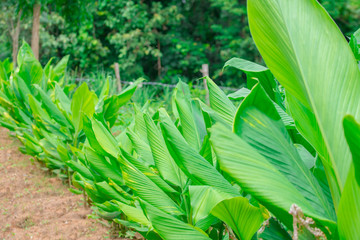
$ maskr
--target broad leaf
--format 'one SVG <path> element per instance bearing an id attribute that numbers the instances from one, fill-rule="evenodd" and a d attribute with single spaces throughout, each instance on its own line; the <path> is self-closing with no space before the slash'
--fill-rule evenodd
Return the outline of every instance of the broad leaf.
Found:
<path id="1" fill-rule="evenodd" d="M 210 105 L 213 110 L 228 124 L 231 125 L 235 114 L 236 110 L 235 106 L 233 104 L 221 89 L 208 77 L 206 77 L 206 80 L 209 91 L 209 95 Z"/>
<path id="2" fill-rule="evenodd" d="M 73 96 L 71 103 L 71 108 L 73 125 L 74 125 L 76 133 L 76 135 L 81 131 L 83 123 L 82 116 L 83 113 L 87 116 L 91 117 L 92 115 L 95 111 L 95 107 L 97 100 L 96 94 L 90 91 L 89 90 L 87 84 L 84 82 L 76 91 Z"/>
<path id="3" fill-rule="evenodd" d="M 205 159 L 193 148 L 188 144 L 175 126 L 170 119 L 160 115 L 162 121 L 160 124 L 162 129 L 165 141 L 171 155 L 177 164 L 188 177 L 188 178 L 192 179 L 195 184 L 198 184 L 212 186 L 220 191 L 225 192 L 234 196 L 238 196 L 239 194 L 237 190 Z"/>
<path id="4" fill-rule="evenodd" d="M 319 184 L 305 163 L 301 158 L 296 148 L 292 143 L 291 139 L 273 103 L 259 84 L 257 84 L 241 104 L 235 117 L 234 124 L 234 132 L 248 143 L 262 155 L 280 172 L 287 178 L 289 182 L 293 184 L 296 189 L 304 196 L 317 212 L 320 215 L 332 220 L 336 219 L 334 209 L 328 201 Z"/>
<path id="5" fill-rule="evenodd" d="M 146 214 L 151 223 L 154 228 L 163 239 L 172 240 L 197 239 L 195 240 L 211 240 L 205 233 L 200 230 L 195 229 L 194 227 L 179 220 L 174 217 L 159 210 L 153 206 L 145 202 L 142 202 L 143 207 L 144 206 Z"/>
<path id="6" fill-rule="evenodd" d="M 166 180 L 175 185 L 180 186 L 185 185 L 186 177 L 180 169 L 176 164 L 170 154 L 167 148 L 163 137 L 160 130 L 157 127 L 154 122 L 148 114 L 144 114 L 144 118 L 146 126 L 148 139 L 155 165 L 158 169 L 161 176 Z"/>
<path id="7" fill-rule="evenodd" d="M 258 153 L 255 149 L 225 127 L 217 124 L 211 128 L 211 142 L 214 148 L 221 170 L 226 173 L 239 184 L 244 191 L 250 194 L 266 207 L 290 228 L 292 225 L 292 218 L 288 212 L 292 204 L 298 204 L 306 215 L 318 220 L 323 224 L 333 229 L 335 223 L 321 216 L 293 185 L 289 181 L 280 171 L 275 168 L 266 158 Z"/>
<path id="8" fill-rule="evenodd" d="M 360 152 L 360 124 L 356 122 L 354 118 L 348 115 L 344 119 L 344 129 L 346 138 L 353 156 L 353 166 L 350 170 L 348 177 L 340 202 L 338 213 L 338 226 L 340 239 L 360 239 L 360 229 L 359 225 L 360 221 Z"/>
<path id="9" fill-rule="evenodd" d="M 239 58 L 232 58 L 225 63 L 224 68 L 229 67 L 233 67 L 242 71 L 247 74 L 247 85 L 248 89 L 250 89 L 259 82 L 262 86 L 271 99 L 279 104 L 282 104 L 282 99 L 278 90 L 277 84 L 273 75 L 268 68 L 258 64 Z"/>
<path id="10" fill-rule="evenodd" d="M 308 141 L 316 148 L 326 167 L 334 201 L 336 207 L 345 183 L 351 162 L 351 157 L 342 128 L 342 119 L 345 114 L 351 114 L 360 119 L 359 103 L 360 99 L 360 72 L 353 54 L 345 39 L 332 19 L 320 4 L 315 0 L 299 0 L 295 1 L 281 0 L 248 0 L 248 10 L 250 29 L 255 42 L 265 62 L 276 78 L 285 88 L 288 94 L 293 96 L 304 107 L 296 109 L 303 112 L 292 115 L 299 126 L 303 124 L 298 116 L 306 116 L 308 111 L 316 124 L 311 124 L 318 127 L 319 131 L 305 131 L 301 132 Z M 290 103 L 290 108 L 295 108 Z M 303 125 L 300 129 L 307 128 Z"/>
<path id="11" fill-rule="evenodd" d="M 263 221 L 263 217 L 260 209 L 249 204 L 249 200 L 243 197 L 237 197 L 233 198 L 224 200 L 218 204 L 212 209 L 211 214 L 215 216 L 223 221 L 232 228 L 232 229 L 237 235 L 239 240 L 250 240 L 256 232 L 260 227 Z"/>
<path id="12" fill-rule="evenodd" d="M 138 169 L 134 165 L 128 161 L 124 155 L 120 155 L 118 159 L 121 164 L 121 168 L 126 185 L 134 191 L 135 195 L 139 196 L 142 200 L 146 201 L 162 211 L 174 215 L 182 215 L 182 209 L 159 187 L 148 177 Z"/>
<path id="13" fill-rule="evenodd" d="M 199 151 L 201 147 L 202 138 L 201 132 L 204 128 L 204 123 L 202 118 L 195 118 L 195 112 L 192 105 L 190 96 L 190 91 L 188 85 L 179 80 L 179 82 L 174 91 L 174 100 L 179 116 L 181 127 L 181 132 L 186 140 L 195 150 Z M 196 121 L 201 120 L 203 121 Z"/>

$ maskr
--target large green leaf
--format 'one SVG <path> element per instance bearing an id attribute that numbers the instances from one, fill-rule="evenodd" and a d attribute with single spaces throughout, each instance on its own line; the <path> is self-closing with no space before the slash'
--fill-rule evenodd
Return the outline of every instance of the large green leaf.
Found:
<path id="1" fill-rule="evenodd" d="M 198 230 L 192 226 L 179 220 L 172 216 L 164 212 L 159 210 L 153 206 L 148 203 L 144 202 L 141 204 L 144 206 L 146 214 L 152 225 L 157 232 L 163 239 L 170 240 L 184 240 L 188 239 L 205 240 L 211 240 L 203 231 L 202 233 L 200 229 Z"/>
<path id="2" fill-rule="evenodd" d="M 92 169 L 93 169 L 105 180 L 111 179 L 113 181 L 117 184 L 119 185 L 123 185 L 124 183 L 124 179 L 123 181 L 121 170 L 114 166 L 103 156 L 94 151 L 93 149 L 86 147 L 85 150 L 86 158 Z"/>
<path id="3" fill-rule="evenodd" d="M 150 222 L 148 220 L 144 214 L 141 208 L 134 207 L 115 200 L 110 201 L 117 205 L 120 209 L 120 210 L 124 212 L 124 213 L 128 218 L 128 219 L 136 222 L 139 223 L 144 226 L 151 226 Z"/>
<path id="4" fill-rule="evenodd" d="M 288 94 L 293 96 L 304 107 L 296 109 L 303 112 L 292 115 L 299 126 L 303 124 L 298 116 L 307 115 L 306 111 L 310 112 L 313 121 L 312 125 L 318 127 L 318 131 L 302 131 L 304 136 L 316 149 L 324 162 L 336 208 L 346 180 L 351 161 L 351 157 L 342 128 L 342 119 L 345 114 L 353 114 L 356 119 L 360 119 L 359 103 L 360 97 L 360 73 L 355 59 L 345 39 L 334 22 L 319 3 L 315 0 L 299 0 L 295 1 L 281 0 L 248 0 L 248 9 L 250 29 L 255 42 L 267 65 L 277 79 L 285 88 Z M 290 103 L 290 108 L 295 108 Z"/>
<path id="5" fill-rule="evenodd" d="M 21 66 L 23 64 L 24 60 L 25 57 L 27 56 L 35 58 L 31 48 L 24 40 L 22 44 L 22 45 L 19 50 L 17 57 L 17 62 L 18 66 Z"/>
<path id="6" fill-rule="evenodd" d="M 242 71 L 247 74 L 247 87 L 250 89 L 259 82 L 262 86 L 271 99 L 279 104 L 282 104 L 282 99 L 278 90 L 277 84 L 273 75 L 268 68 L 258 64 L 239 58 L 232 58 L 225 63 L 224 68 L 229 67 L 233 67 Z"/>
<path id="7" fill-rule="evenodd" d="M 67 55 L 63 57 L 52 70 L 52 74 L 51 79 L 53 81 L 57 81 L 57 82 L 62 79 L 65 75 L 66 68 L 69 60 L 69 55 Z"/>
<path id="8" fill-rule="evenodd" d="M 299 154 L 296 148 L 292 143 L 291 139 L 273 103 L 263 89 L 260 84 L 257 84 L 241 104 L 236 114 L 234 122 L 234 132 L 248 143 L 262 155 L 280 172 L 287 178 L 289 182 L 293 184 L 296 189 L 304 196 L 317 212 L 320 215 L 335 221 L 336 218 L 333 206 L 328 201 L 319 184 Z"/>
<path id="9" fill-rule="evenodd" d="M 270 163 L 265 157 L 261 155 L 251 146 L 224 126 L 217 124 L 211 128 L 211 141 L 221 169 L 239 184 L 244 191 L 250 194 L 266 207 L 291 229 L 292 223 L 292 218 L 288 212 L 292 204 L 300 206 L 304 214 L 318 220 L 324 225 L 328 226 L 333 230 L 335 223 L 318 214 L 313 207 L 285 176 Z"/>
<path id="10" fill-rule="evenodd" d="M 166 180 L 175 185 L 180 186 L 185 185 L 186 177 L 176 164 L 172 158 L 167 148 L 163 137 L 160 131 L 157 127 L 154 122 L 148 114 L 144 114 L 144 118 L 146 126 L 148 139 L 151 150 L 155 164 L 158 169 L 161 176 Z"/>
<path id="11" fill-rule="evenodd" d="M 90 91 L 86 83 L 84 82 L 76 91 L 73 96 L 71 103 L 71 108 L 73 125 L 74 125 L 76 133 L 76 135 L 81 131 L 83 123 L 82 117 L 84 113 L 87 116 L 91 117 L 94 112 L 95 112 L 95 108 L 97 100 L 98 100 L 96 94 Z"/>
<path id="12" fill-rule="evenodd" d="M 174 189 L 167 184 L 159 175 L 154 172 L 148 167 L 146 166 L 147 164 L 140 158 L 136 158 L 132 156 L 128 153 L 124 151 L 122 151 L 122 155 L 132 164 L 141 172 L 146 176 L 159 187 L 164 191 L 168 193 L 177 193 Z"/>
<path id="13" fill-rule="evenodd" d="M 267 240 L 290 240 L 292 239 L 290 235 L 289 234 L 277 220 L 272 217 L 266 221 L 268 222 L 266 223 L 265 223 L 262 230 L 258 231 L 258 239 Z"/>
<path id="14" fill-rule="evenodd" d="M 126 203 L 130 203 L 130 201 L 129 201 L 122 196 L 120 192 L 116 191 L 108 182 L 104 181 L 103 182 L 99 182 L 95 183 L 95 185 L 98 191 L 102 198 L 108 200 L 117 200 Z"/>
<path id="15" fill-rule="evenodd" d="M 228 98 L 235 101 L 240 101 L 244 99 L 250 92 L 251 91 L 247 88 L 241 88 L 235 92 L 231 93 L 232 94 L 227 95 Z"/>
<path id="16" fill-rule="evenodd" d="M 338 212 L 338 226 L 339 236 L 341 240 L 354 239 L 360 239 L 360 229 L 359 225 L 360 221 L 360 187 L 355 178 L 355 172 L 353 167 L 351 167 L 348 177 L 340 202 Z"/>
<path id="17" fill-rule="evenodd" d="M 43 77 L 43 70 L 40 63 L 39 62 L 35 57 L 29 45 L 24 41 L 20 49 L 19 50 L 17 58 L 17 62 L 19 67 L 19 71 L 18 73 L 28 86 L 29 87 L 33 84 L 38 84 L 42 81 Z"/>
<path id="18" fill-rule="evenodd" d="M 146 135 L 144 136 L 140 136 L 134 132 L 129 129 L 127 129 L 127 135 L 130 140 L 132 143 L 135 150 L 139 157 L 141 157 L 147 164 L 148 165 L 154 165 L 154 161 L 150 146 L 148 144 L 145 140 L 146 139 L 147 141 Z"/>
<path id="19" fill-rule="evenodd" d="M 29 101 L 29 105 L 33 115 L 37 121 L 38 123 L 43 124 L 44 121 L 49 122 L 51 122 L 51 119 L 47 112 L 42 108 L 40 102 L 36 100 L 36 99 L 33 95 L 29 94 L 28 97 Z"/>
<path id="20" fill-rule="evenodd" d="M 260 227 L 263 221 L 263 217 L 261 211 L 258 207 L 253 206 L 249 204 L 249 200 L 243 197 L 234 197 L 236 198 L 226 199 L 219 203 L 212 209 L 211 214 L 215 216 L 223 221 L 232 228 L 238 237 L 239 240 L 250 240 L 256 232 Z"/>
<path id="21" fill-rule="evenodd" d="M 46 92 L 41 89 L 38 85 L 35 85 L 35 87 L 39 93 L 44 107 L 49 114 L 50 116 L 51 114 L 52 118 L 63 126 L 68 128 L 72 128 L 72 126 L 71 124 L 64 115 L 55 104 L 47 94 Z"/>
<path id="22" fill-rule="evenodd" d="M 118 95 L 114 95 L 108 98 L 104 101 L 104 105 L 103 110 L 104 119 L 109 122 L 110 127 L 114 125 L 117 118 L 120 107 L 127 103 L 129 101 L 136 90 L 138 85 L 142 80 L 143 79 L 140 79 L 133 84 L 129 86 L 125 89 Z"/>
<path id="23" fill-rule="evenodd" d="M 345 117 L 343 122 L 345 135 L 350 148 L 351 154 L 352 152 L 353 163 L 355 170 L 355 175 L 357 183 L 360 185 L 360 124 L 351 116 L 349 115 L 345 116 Z"/>
<path id="24" fill-rule="evenodd" d="M 338 213 L 338 226 L 340 239 L 360 239 L 360 177 L 360 132 L 360 124 L 356 122 L 354 118 L 348 115 L 344 119 L 344 129 L 346 138 L 353 156 L 353 167 L 351 167 L 345 187 L 340 201 Z"/>
<path id="25" fill-rule="evenodd" d="M 24 106 L 24 109 L 27 109 L 29 103 L 28 96 L 29 94 L 33 94 L 31 92 L 31 90 L 27 84 L 25 82 L 19 75 L 15 74 L 14 78 L 13 79 L 13 90 L 17 92 L 16 96 L 20 105 L 20 106 Z"/>
<path id="26" fill-rule="evenodd" d="M 208 77 L 206 77 L 206 80 L 209 91 L 209 95 L 210 105 L 213 110 L 228 124 L 231 125 L 236 111 L 236 109 L 234 105 L 220 88 Z"/>
<path id="27" fill-rule="evenodd" d="M 165 117 L 160 113 L 161 122 L 160 124 L 162 129 L 165 141 L 171 155 L 177 164 L 188 177 L 196 184 L 206 185 L 214 187 L 220 191 L 225 192 L 234 196 L 239 196 L 238 192 L 214 167 L 186 142 L 184 138 L 178 130 L 170 119 Z"/>
<path id="28" fill-rule="evenodd" d="M 162 211 L 174 215 L 182 215 L 183 213 L 182 209 L 178 205 L 159 187 L 148 177 L 138 169 L 134 165 L 128 161 L 124 155 L 120 155 L 118 159 L 121 164 L 121 168 L 126 185 L 132 189 L 136 196 L 139 196 L 142 200 L 146 201 Z"/>
<path id="29" fill-rule="evenodd" d="M 210 214 L 211 210 L 220 202 L 228 198 L 232 198 L 233 196 L 223 192 L 217 191 L 213 187 L 207 186 L 200 186 L 194 185 L 189 186 L 189 191 L 192 216 L 192 220 L 194 224 L 202 229 L 207 230 L 211 224 L 213 224 L 215 217 Z"/>
<path id="30" fill-rule="evenodd" d="M 148 144 L 147 133 L 145 122 L 143 115 L 144 113 L 136 103 L 134 103 L 133 106 L 135 115 L 134 117 L 135 121 L 133 131 L 139 136 L 140 136 L 142 140 L 146 142 L 146 144 Z"/>
<path id="31" fill-rule="evenodd" d="M 59 104 L 61 109 L 64 110 L 69 116 L 71 113 L 71 102 L 68 96 L 65 94 L 63 89 L 56 83 L 55 84 L 55 98 L 56 100 Z"/>
<path id="32" fill-rule="evenodd" d="M 201 130 L 204 129 L 204 125 L 203 118 L 196 119 L 194 115 L 195 115 L 191 102 L 189 86 L 181 81 L 180 80 L 174 91 L 174 100 L 179 116 L 181 127 L 180 129 L 182 134 L 186 140 L 195 150 L 199 151 L 201 147 Z M 195 121 L 199 119 L 203 121 Z"/>

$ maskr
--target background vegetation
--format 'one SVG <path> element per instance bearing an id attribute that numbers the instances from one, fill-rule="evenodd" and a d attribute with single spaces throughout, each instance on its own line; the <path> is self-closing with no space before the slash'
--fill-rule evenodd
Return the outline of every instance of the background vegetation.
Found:
<path id="1" fill-rule="evenodd" d="M 98 72 L 113 73 L 113 62 L 119 62 L 121 79 L 131 81 L 139 77 L 144 77 L 152 81 L 160 81 L 168 83 L 175 83 L 180 76 L 184 81 L 191 81 L 201 76 L 200 70 L 202 64 L 206 63 L 210 64 L 210 77 L 215 78 L 218 83 L 229 86 L 239 86 L 243 80 L 241 73 L 231 70 L 222 73 L 221 69 L 225 61 L 233 57 L 239 57 L 257 62 L 263 62 L 250 36 L 247 20 L 246 5 L 246 0 L 180 0 L 159 1 L 139 0 L 96 0 L 92 1 L 78 0 L 74 1 L 66 0 L 7 0 L 0 3 L 0 59 L 11 58 L 16 40 L 32 42 L 33 20 L 35 15 L 36 7 L 40 5 L 39 34 L 39 59 L 43 66 L 52 56 L 56 62 L 66 55 L 70 55 L 69 69 L 73 70 L 76 75 L 89 76 Z M 360 18 L 359 4 L 357 0 L 322 0 L 321 2 L 338 24 L 343 32 L 348 36 L 356 30 L 357 23 Z M 19 21 L 19 34 L 16 36 L 16 26 Z"/>

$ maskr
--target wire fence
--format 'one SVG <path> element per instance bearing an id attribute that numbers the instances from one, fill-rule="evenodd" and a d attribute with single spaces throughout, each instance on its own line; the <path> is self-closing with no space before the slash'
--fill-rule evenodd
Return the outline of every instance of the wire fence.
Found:
<path id="1" fill-rule="evenodd" d="M 167 88 L 175 88 L 176 86 L 176 84 L 167 84 L 159 82 L 142 82 L 141 85 L 156 86 Z M 76 82 L 87 81 L 87 82 L 96 80 L 97 79 L 85 78 L 73 78 Z M 235 88 L 222 86 L 219 86 L 220 89 L 230 91 L 236 91 L 239 89 Z M 204 86 L 198 85 L 192 85 L 191 87 L 195 89 L 205 89 Z M 133 84 L 133 82 L 127 81 L 121 81 L 122 84 Z"/>

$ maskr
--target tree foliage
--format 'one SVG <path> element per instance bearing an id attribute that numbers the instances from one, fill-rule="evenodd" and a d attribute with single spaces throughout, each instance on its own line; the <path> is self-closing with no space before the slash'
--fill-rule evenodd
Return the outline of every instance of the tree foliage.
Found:
<path id="1" fill-rule="evenodd" d="M 85 75 L 101 70 L 111 73 L 114 62 L 120 63 L 120 73 L 123 80 L 131 80 L 144 75 L 148 79 L 174 83 L 180 77 L 186 80 L 193 80 L 201 76 L 200 70 L 202 64 L 206 63 L 210 64 L 210 76 L 215 78 L 224 85 L 238 85 L 244 82 L 241 73 L 231 69 L 223 73 L 221 69 L 227 59 L 240 56 L 261 63 L 262 60 L 251 38 L 247 21 L 246 0 L 191 0 L 175 1 L 123 0 L 115 1 L 105 0 L 99 1 L 41 0 L 42 5 L 40 35 L 40 63 L 45 64 L 49 58 L 55 56 L 57 61 L 66 55 L 71 55 L 69 64 L 78 74 Z M 1 60 L 11 56 L 11 38 L 9 34 L 9 18 L 15 19 L 16 13 L 20 8 L 24 9 L 20 38 L 30 42 L 31 36 L 31 27 L 32 7 L 36 0 L 22 0 L 20 1 L 6 1 L 1 3 L 0 24 L 1 33 L 0 38 Z M 359 3 L 355 0 L 343 0 L 339 1 L 323 0 L 321 2 L 347 36 L 356 30 L 357 20 L 360 16 Z"/>

